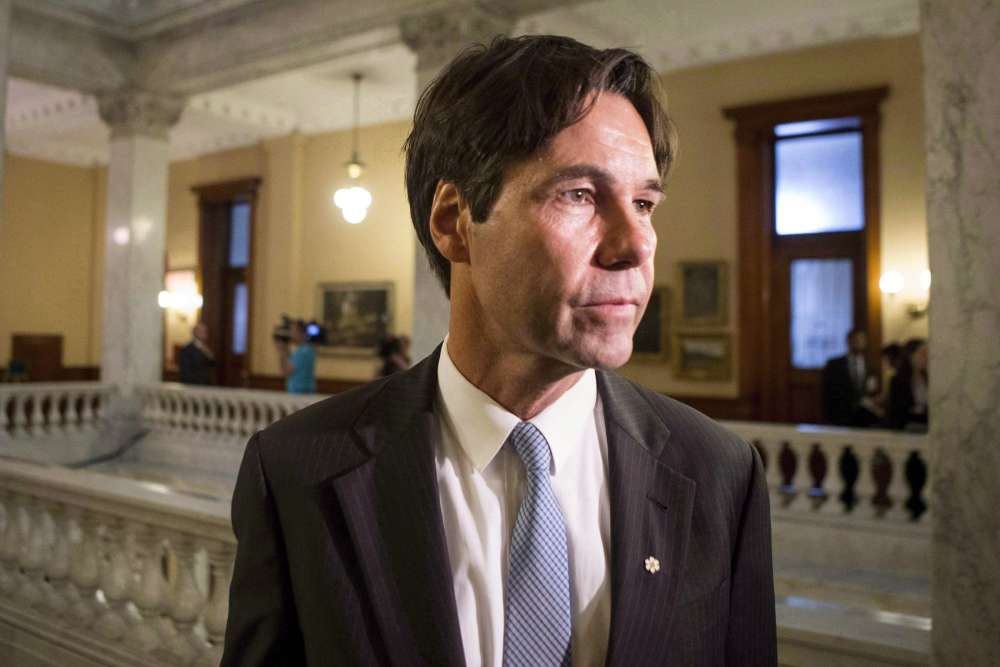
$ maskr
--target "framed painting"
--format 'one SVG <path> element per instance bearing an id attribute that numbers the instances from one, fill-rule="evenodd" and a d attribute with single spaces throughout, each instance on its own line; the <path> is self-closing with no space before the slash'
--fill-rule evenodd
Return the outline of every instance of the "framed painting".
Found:
<path id="1" fill-rule="evenodd" d="M 344 356 L 375 356 L 382 340 L 393 330 L 394 306 L 394 285 L 390 282 L 329 282 L 319 284 L 317 288 L 317 320 L 326 330 L 326 345 L 317 348 L 321 353 Z"/>
<path id="2" fill-rule="evenodd" d="M 685 261 L 678 263 L 677 270 L 678 308 L 678 326 L 717 326 L 726 324 L 728 315 L 727 301 L 728 287 L 728 267 L 725 261 Z"/>
<path id="3" fill-rule="evenodd" d="M 678 379 L 723 381 L 728 380 L 732 377 L 731 342 L 729 334 L 678 333 L 674 336 L 673 365 L 673 374 Z"/>
<path id="4" fill-rule="evenodd" d="M 631 360 L 638 363 L 660 363 L 668 361 L 670 357 L 669 333 L 670 291 L 667 286 L 654 286 L 646 310 L 633 336 L 633 352 Z"/>

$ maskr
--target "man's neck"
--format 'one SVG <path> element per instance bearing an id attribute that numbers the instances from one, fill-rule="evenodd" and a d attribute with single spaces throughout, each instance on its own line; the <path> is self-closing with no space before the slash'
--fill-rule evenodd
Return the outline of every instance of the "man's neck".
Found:
<path id="1" fill-rule="evenodd" d="M 555 362 L 540 360 L 531 354 L 484 354 L 450 337 L 447 346 L 447 353 L 458 371 L 470 382 L 507 410 L 523 420 L 531 419 L 557 400 L 579 380 L 585 371 Z"/>

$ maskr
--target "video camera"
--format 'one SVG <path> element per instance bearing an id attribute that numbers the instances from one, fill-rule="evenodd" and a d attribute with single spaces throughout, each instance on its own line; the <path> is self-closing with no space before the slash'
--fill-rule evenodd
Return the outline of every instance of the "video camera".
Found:
<path id="1" fill-rule="evenodd" d="M 293 324 L 299 323 L 304 327 L 306 334 L 307 342 L 314 343 L 320 345 L 325 345 L 327 340 L 327 334 L 325 328 L 314 320 L 307 321 L 300 319 L 294 319 L 286 314 L 282 314 L 280 323 L 273 328 L 272 333 L 273 340 L 287 345 L 291 340 L 291 331 Z"/>

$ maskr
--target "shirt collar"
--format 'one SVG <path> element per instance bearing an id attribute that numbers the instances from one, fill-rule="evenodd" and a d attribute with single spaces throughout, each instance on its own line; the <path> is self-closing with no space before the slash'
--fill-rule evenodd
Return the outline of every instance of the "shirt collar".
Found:
<path id="1" fill-rule="evenodd" d="M 455 366 L 450 357 L 446 338 L 443 344 L 438 366 L 438 384 L 443 418 L 451 427 L 461 448 L 479 472 L 483 471 L 497 455 L 510 433 L 522 421 L 466 379 Z M 596 377 L 593 369 L 588 369 L 577 382 L 553 403 L 529 421 L 541 431 L 550 445 L 554 466 L 557 472 L 583 438 L 587 428 L 592 425 L 597 398 Z"/>

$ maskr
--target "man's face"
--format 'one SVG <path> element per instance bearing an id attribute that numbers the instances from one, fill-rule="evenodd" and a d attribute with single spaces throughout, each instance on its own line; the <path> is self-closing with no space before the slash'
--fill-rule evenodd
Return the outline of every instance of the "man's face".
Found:
<path id="1" fill-rule="evenodd" d="M 193 334 L 196 339 L 202 342 L 208 342 L 208 330 L 207 325 L 203 323 L 198 323 L 193 330 Z"/>
<path id="2" fill-rule="evenodd" d="M 868 342 L 866 333 L 862 331 L 853 333 L 848 342 L 850 351 L 857 354 L 864 353 L 867 349 Z"/>
<path id="3" fill-rule="evenodd" d="M 651 222 L 652 211 L 662 198 L 662 188 L 648 132 L 634 107 L 622 96 L 605 92 L 582 120 L 559 133 L 542 153 L 511 167 L 505 175 L 502 190 L 486 222 L 468 225 L 469 277 L 478 307 L 474 324 L 497 351 L 541 357 L 576 368 L 613 368 L 623 365 L 631 355 L 633 334 L 647 304 L 652 285 L 656 235 Z"/>

